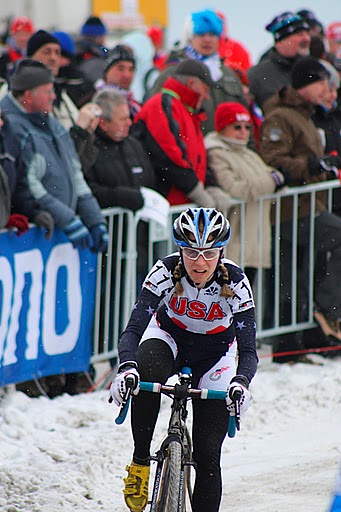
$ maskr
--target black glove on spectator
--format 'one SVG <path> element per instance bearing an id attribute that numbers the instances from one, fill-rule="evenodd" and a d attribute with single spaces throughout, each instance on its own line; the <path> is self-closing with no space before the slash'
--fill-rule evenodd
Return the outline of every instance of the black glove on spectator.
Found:
<path id="1" fill-rule="evenodd" d="M 341 158 L 337 155 L 325 155 L 322 159 L 318 160 L 317 158 L 310 156 L 308 160 L 308 170 L 311 176 L 318 176 L 321 172 L 325 172 L 325 171 L 333 173 L 333 178 L 340 178 Z"/>

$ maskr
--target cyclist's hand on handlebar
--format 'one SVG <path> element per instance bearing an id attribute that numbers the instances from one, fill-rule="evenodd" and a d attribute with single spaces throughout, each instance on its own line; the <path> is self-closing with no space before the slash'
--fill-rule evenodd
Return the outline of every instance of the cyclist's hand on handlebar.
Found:
<path id="1" fill-rule="evenodd" d="M 139 391 L 140 377 L 138 372 L 136 363 L 130 361 L 120 365 L 117 373 L 111 384 L 109 401 L 113 400 L 115 404 L 119 407 L 121 405 L 124 398 L 129 388 L 132 390 L 132 394 L 137 395 Z"/>
<path id="2" fill-rule="evenodd" d="M 240 411 L 241 416 L 246 413 L 252 402 L 252 398 L 251 394 L 248 389 L 248 380 L 243 376 L 236 375 L 231 381 L 227 391 L 226 401 L 228 410 L 231 416 L 235 416 L 235 401 L 239 399 Z"/>

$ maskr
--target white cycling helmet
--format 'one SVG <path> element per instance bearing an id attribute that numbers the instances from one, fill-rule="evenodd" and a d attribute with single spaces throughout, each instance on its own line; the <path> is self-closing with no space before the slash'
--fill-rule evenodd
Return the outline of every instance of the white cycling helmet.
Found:
<path id="1" fill-rule="evenodd" d="M 178 218 L 173 222 L 173 238 L 175 243 L 181 247 L 189 247 L 198 249 L 219 248 L 226 246 L 230 238 L 231 230 L 229 222 L 222 213 L 212 208 L 188 208 L 186 211 L 182 212 Z"/>

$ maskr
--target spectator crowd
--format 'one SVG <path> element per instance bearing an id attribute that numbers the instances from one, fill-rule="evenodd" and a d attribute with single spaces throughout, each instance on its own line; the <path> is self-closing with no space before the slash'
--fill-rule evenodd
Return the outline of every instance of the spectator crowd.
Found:
<path id="1" fill-rule="evenodd" d="M 265 20 L 265 30 L 273 35 L 273 44 L 255 64 L 243 43 L 229 37 L 225 13 L 208 9 L 191 13 L 185 23 L 182 40 L 166 49 L 164 28 L 153 25 L 138 35 L 151 47 L 149 68 L 131 39 L 122 37 L 112 49 L 106 46 L 108 31 L 100 17 L 91 16 L 83 23 L 77 36 L 61 31 L 49 32 L 24 16 L 14 17 L 9 24 L 0 59 L 0 227 L 15 230 L 19 236 L 29 229 L 30 223 L 36 224 L 50 241 L 55 227 L 62 230 L 76 249 L 105 253 L 108 245 L 107 223 L 101 209 L 118 206 L 137 212 L 145 205 L 141 187 L 149 187 L 164 196 L 171 205 L 194 204 L 227 212 L 233 231 L 226 255 L 238 263 L 241 249 L 240 230 L 240 213 L 230 200 L 239 199 L 246 201 L 245 272 L 253 283 L 259 266 L 254 251 L 259 242 L 255 227 L 260 215 L 258 197 L 279 192 L 285 187 L 300 187 L 341 177 L 341 21 L 325 26 L 312 11 L 281 12 L 272 20 Z M 273 340 L 274 363 L 310 362 L 308 357 L 300 355 L 279 356 L 275 354 L 317 346 L 341 345 L 341 295 L 339 286 L 341 271 L 341 191 L 334 189 L 332 211 L 327 211 L 325 192 L 317 192 L 314 246 L 315 269 L 314 318 L 317 328 L 308 335 L 313 345 L 302 332 L 277 336 Z M 281 259 L 280 263 L 281 321 L 283 325 L 291 323 L 290 277 L 287 272 L 291 265 L 293 237 L 292 205 L 288 197 L 281 202 Z M 307 285 L 311 206 L 307 195 L 299 196 L 298 220 L 298 252 L 301 308 L 304 312 L 308 299 Z M 262 268 L 266 269 L 269 294 L 274 273 L 272 204 L 269 199 L 262 207 Z M 89 388 L 89 373 L 41 378 L 41 385 L 50 397 L 66 392 L 77 393 Z M 139 276 L 143 278 L 147 229 L 141 226 Z M 33 396 L 37 392 L 29 382 L 19 384 L 18 388 Z"/>

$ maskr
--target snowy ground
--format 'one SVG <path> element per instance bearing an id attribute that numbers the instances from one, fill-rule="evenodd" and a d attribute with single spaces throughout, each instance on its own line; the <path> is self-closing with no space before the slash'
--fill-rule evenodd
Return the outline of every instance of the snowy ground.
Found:
<path id="1" fill-rule="evenodd" d="M 224 484 L 221 512 L 327 512 L 341 457 L 341 359 L 327 360 L 315 355 L 316 360 L 324 362 L 322 366 L 298 365 L 293 366 L 272 364 L 269 357 L 261 359 L 258 372 L 252 384 L 253 405 L 243 420 L 241 432 L 233 439 L 225 441 L 222 460 Z M 107 391 L 72 397 L 67 395 L 51 400 L 45 398 L 31 399 L 18 392 L 9 393 L 0 402 L 0 510 L 6 512 L 84 512 L 89 511 L 126 512 L 122 497 L 122 480 L 125 475 L 125 465 L 130 462 L 132 445 L 128 419 L 122 426 L 115 426 L 116 406 L 107 404 Z M 162 437 L 168 419 L 169 401 L 164 399 L 154 449 Z M 266 346 L 260 353 L 268 351 Z"/>

